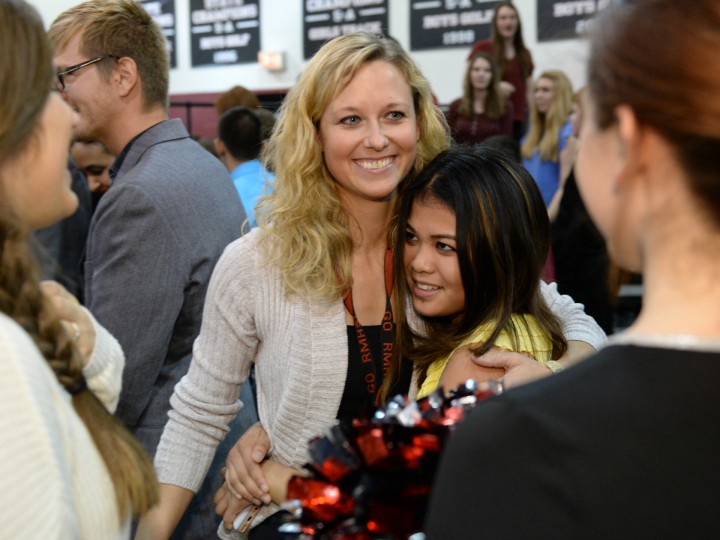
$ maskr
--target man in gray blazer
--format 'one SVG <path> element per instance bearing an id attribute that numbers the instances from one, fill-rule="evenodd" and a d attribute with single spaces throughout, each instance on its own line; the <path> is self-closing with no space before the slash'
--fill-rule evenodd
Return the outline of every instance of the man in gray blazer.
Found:
<path id="1" fill-rule="evenodd" d="M 98 320 L 119 340 L 126 354 L 126 366 L 117 414 L 153 456 L 165 424 L 173 387 L 188 370 L 194 340 L 199 332 L 203 305 L 210 275 L 225 246 L 239 236 L 246 212 L 223 165 L 191 139 L 180 121 L 167 119 L 169 65 L 164 36 L 145 11 L 131 0 L 100 0 L 80 4 L 62 13 L 48 32 L 55 49 L 59 93 L 78 114 L 75 136 L 102 142 L 117 158 L 111 169 L 113 184 L 98 205 L 90 226 L 85 263 L 86 304 Z"/>
<path id="2" fill-rule="evenodd" d="M 153 457 L 167 418 L 170 396 L 176 383 L 188 370 L 194 341 L 199 332 L 206 290 L 213 269 L 225 246 L 240 236 L 246 212 L 223 164 L 192 140 L 180 120 L 167 120 L 169 64 L 164 35 L 141 6 L 130 0 L 93 0 L 66 10 L 52 25 L 48 34 L 55 48 L 55 62 L 58 72 L 57 91 L 78 114 L 75 137 L 101 141 L 117 158 L 110 171 L 114 183 L 98 204 L 90 225 L 85 262 L 85 303 L 95 316 L 120 342 L 127 358 L 117 415 Z M 185 527 L 175 538 L 205 538 L 218 527 L 211 498 L 225 457 L 218 455 L 205 486 L 186 516 Z M 230 445 L 256 417 L 250 386 L 241 396 L 250 412 L 233 423 Z"/>

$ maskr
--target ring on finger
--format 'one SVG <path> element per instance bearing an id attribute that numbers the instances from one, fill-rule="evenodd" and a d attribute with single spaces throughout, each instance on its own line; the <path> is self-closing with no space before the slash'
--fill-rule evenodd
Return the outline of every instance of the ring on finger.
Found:
<path id="1" fill-rule="evenodd" d="M 73 342 L 77 342 L 79 340 L 80 336 L 80 330 L 79 325 L 75 322 L 70 322 L 71 325 L 73 330 L 72 340 Z"/>

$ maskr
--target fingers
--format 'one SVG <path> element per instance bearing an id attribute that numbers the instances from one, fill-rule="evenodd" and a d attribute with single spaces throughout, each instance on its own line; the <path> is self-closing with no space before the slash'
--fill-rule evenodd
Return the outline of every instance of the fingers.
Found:
<path id="1" fill-rule="evenodd" d="M 506 81 L 501 81 L 500 84 L 499 82 L 501 91 L 504 95 L 506 97 L 510 96 L 516 89 L 515 86 L 510 83 Z"/>
<path id="2" fill-rule="evenodd" d="M 261 463 L 265 458 L 269 452 L 271 443 L 269 436 L 260 423 L 258 421 L 252 428 L 255 433 L 255 442 L 251 454 L 252 459 L 257 463 Z"/>
<path id="3" fill-rule="evenodd" d="M 228 491 L 237 499 L 243 499 L 257 505 L 267 504 L 271 501 L 267 481 L 260 465 L 266 458 L 270 445 L 270 440 L 262 425 L 258 422 L 247 430 L 231 449 L 226 460 L 226 467 L 225 478 Z"/>
<path id="4" fill-rule="evenodd" d="M 231 497 L 227 497 L 227 507 L 225 511 L 222 516 L 226 528 L 233 528 L 233 523 L 237 515 L 250 505 L 250 503 L 246 501 L 240 501 Z"/>
<path id="5" fill-rule="evenodd" d="M 550 370 L 544 365 L 527 355 L 520 353 L 499 349 L 494 347 L 487 353 L 481 357 L 477 357 L 472 361 L 479 365 L 490 367 L 497 367 L 505 370 L 505 374 L 502 379 L 505 387 L 507 389 L 519 386 L 547 376 L 551 374 Z"/>
<path id="6" fill-rule="evenodd" d="M 227 498 L 232 495 L 228 491 L 224 482 L 216 492 L 213 499 L 215 506 L 216 515 L 223 516 L 228 507 L 228 502 Z"/>
<path id="7" fill-rule="evenodd" d="M 65 289 L 62 285 L 55 281 L 45 280 L 40 283 L 41 290 L 54 304 L 61 318 L 65 318 L 74 311 L 74 308 L 79 307 L 79 303 L 77 299 Z"/>
<path id="8" fill-rule="evenodd" d="M 95 347 L 96 334 L 92 320 L 76 298 L 61 285 L 54 281 L 43 281 L 40 285 L 42 291 L 51 302 L 57 311 L 58 317 L 70 340 L 74 343 L 86 366 Z"/>
<path id="9" fill-rule="evenodd" d="M 475 356 L 473 362 L 483 367 L 496 368 L 507 370 L 530 363 L 537 363 L 534 359 L 524 354 L 503 349 L 497 347 L 493 347 L 481 356 Z"/>
<path id="10" fill-rule="evenodd" d="M 224 525 L 226 529 L 232 529 L 234 520 L 237 515 L 250 504 L 248 501 L 243 500 L 239 500 L 234 497 L 226 490 L 221 487 L 216 493 L 214 498 L 216 514 L 222 517 Z"/>
<path id="11" fill-rule="evenodd" d="M 243 499 L 257 505 L 270 502 L 270 498 L 265 478 L 260 465 L 251 460 L 247 461 L 243 460 L 239 455 L 236 444 L 228 455 L 227 462 L 227 469 L 225 477 L 229 492 L 239 499 Z"/>
<path id="12" fill-rule="evenodd" d="M 534 362 L 519 366 L 512 369 L 508 370 L 503 378 L 504 387 L 507 389 L 513 388 L 532 382 L 545 377 L 552 375 L 552 373 L 545 365 L 538 362 Z"/>

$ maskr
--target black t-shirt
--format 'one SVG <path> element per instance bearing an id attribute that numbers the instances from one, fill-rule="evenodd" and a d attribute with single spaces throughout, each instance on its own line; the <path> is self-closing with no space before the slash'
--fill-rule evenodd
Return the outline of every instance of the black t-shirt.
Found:
<path id="1" fill-rule="evenodd" d="M 367 371 L 362 362 L 356 327 L 348 324 L 347 328 L 348 342 L 348 372 L 337 418 L 342 419 L 354 418 L 372 411 L 376 408 L 373 398 L 369 394 L 364 380 Z M 379 389 L 382 384 L 383 371 L 382 336 L 382 326 L 362 326 L 364 330 L 372 356 L 377 388 Z M 389 395 L 393 396 L 397 394 L 407 394 L 409 389 L 411 374 L 409 367 L 404 366 L 400 376 Z"/>
<path id="2" fill-rule="evenodd" d="M 552 377 L 512 390 L 477 405 L 458 426 L 446 445 L 433 489 L 426 531 L 428 539 L 507 538 L 720 538 L 720 354 L 625 345 L 607 347 L 593 357 Z"/>

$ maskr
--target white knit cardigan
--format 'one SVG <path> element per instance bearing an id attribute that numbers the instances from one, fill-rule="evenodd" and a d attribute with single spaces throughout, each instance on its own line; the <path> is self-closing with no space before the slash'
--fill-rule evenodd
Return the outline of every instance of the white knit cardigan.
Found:
<path id="1" fill-rule="evenodd" d="M 247 377 L 251 364 L 255 362 L 259 416 L 272 441 L 274 461 L 299 469 L 307 460 L 307 443 L 312 437 L 320 435 L 335 421 L 345 384 L 348 358 L 348 345 L 344 307 L 341 300 L 331 303 L 287 298 L 277 272 L 263 264 L 258 244 L 260 234 L 255 230 L 228 246 L 217 264 L 209 285 L 200 334 L 194 345 L 193 357 L 188 373 L 178 384 L 171 399 L 172 408 L 155 457 L 155 465 L 160 481 L 197 491 L 207 473 L 217 445 L 226 433 L 228 423 L 242 406 L 238 399 L 240 388 Z M 543 285 L 542 292 L 550 307 L 561 320 L 565 337 L 569 340 L 584 340 L 597 348 L 606 340 L 605 335 L 595 322 L 583 312 L 582 306 L 558 294 L 554 286 Z"/>

